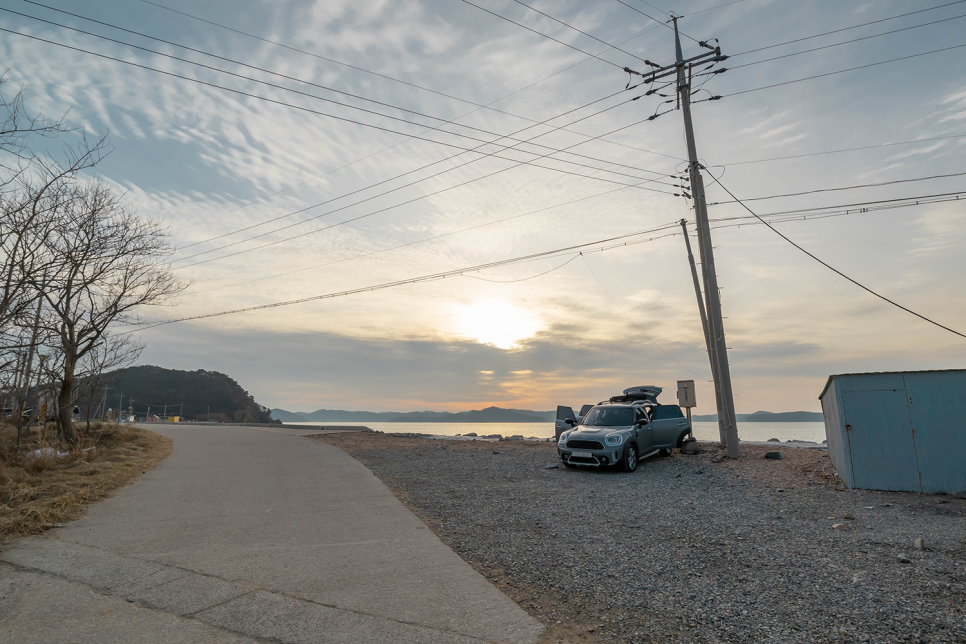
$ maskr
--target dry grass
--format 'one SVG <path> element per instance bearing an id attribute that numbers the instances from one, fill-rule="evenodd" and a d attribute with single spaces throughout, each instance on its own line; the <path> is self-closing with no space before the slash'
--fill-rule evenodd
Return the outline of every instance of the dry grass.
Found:
<path id="1" fill-rule="evenodd" d="M 90 435 L 81 437 L 80 445 L 70 450 L 56 442 L 56 431 L 51 428 L 35 428 L 25 437 L 20 447 L 16 446 L 16 428 L 8 425 L 0 425 L 0 542 L 12 536 L 38 532 L 78 516 L 87 504 L 105 497 L 115 489 L 153 467 L 171 452 L 172 444 L 170 440 L 155 433 L 135 427 L 102 425 L 92 424 Z M 48 457 L 30 457 L 30 451 L 50 448 L 56 452 Z M 78 431 L 86 431 L 86 425 L 77 425 Z M 55 453 L 68 452 L 63 458 Z"/>

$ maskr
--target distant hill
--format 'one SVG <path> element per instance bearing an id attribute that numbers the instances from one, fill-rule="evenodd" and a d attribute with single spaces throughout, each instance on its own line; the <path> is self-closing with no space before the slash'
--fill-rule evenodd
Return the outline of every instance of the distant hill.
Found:
<path id="1" fill-rule="evenodd" d="M 758 411 L 751 414 L 736 414 L 736 420 L 739 422 L 824 422 L 824 415 L 820 412 L 808 412 L 804 411 L 788 412 L 781 412 L 777 413 L 765 411 Z M 691 420 L 698 422 L 717 422 L 717 414 L 711 414 L 709 415 L 694 415 Z"/>
<path id="2" fill-rule="evenodd" d="M 128 410 L 131 399 L 136 413 L 145 414 L 149 406 L 152 414 L 161 415 L 167 404 L 167 414 L 177 416 L 183 402 L 182 416 L 186 419 L 243 422 L 273 422 L 268 408 L 262 406 L 232 378 L 219 372 L 201 370 L 185 371 L 166 369 L 154 366 L 136 366 L 105 375 L 105 380 L 110 388 L 108 395 L 108 407 L 117 408 L 120 393 L 124 396 L 123 408 Z"/>
<path id="3" fill-rule="evenodd" d="M 801 411 L 776 413 L 764 411 L 758 411 L 746 416 L 743 420 L 745 422 L 824 422 L 824 415 L 819 412 L 811 412 Z"/>
<path id="4" fill-rule="evenodd" d="M 435 422 L 488 423 L 554 422 L 555 411 L 536 411 L 500 408 L 495 406 L 479 410 L 460 412 L 443 412 L 427 411 L 405 412 L 381 412 L 330 410 L 322 409 L 311 412 L 291 412 L 281 409 L 272 409 L 271 414 L 273 418 L 286 422 L 411 422 L 428 423 Z"/>

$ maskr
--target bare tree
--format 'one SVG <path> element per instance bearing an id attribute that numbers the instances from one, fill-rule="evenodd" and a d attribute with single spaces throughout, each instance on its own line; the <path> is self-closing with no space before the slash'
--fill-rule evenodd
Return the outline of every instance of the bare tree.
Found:
<path id="1" fill-rule="evenodd" d="M 166 304 L 188 285 L 176 278 L 164 260 L 173 252 L 161 224 L 137 216 L 112 189 L 97 181 L 85 184 L 75 184 L 73 198 L 64 203 L 43 246 L 43 258 L 49 273 L 43 295 L 50 313 L 46 321 L 62 353 L 62 369 L 58 399 L 58 426 L 65 440 L 72 445 L 78 440 L 71 421 L 72 394 L 79 362 L 103 342 L 110 326 L 121 323 L 133 324 L 138 322 L 136 308 Z"/>
<path id="2" fill-rule="evenodd" d="M 90 142 L 82 130 L 75 130 L 66 122 L 66 115 L 57 120 L 48 119 L 41 114 L 32 114 L 25 108 L 23 88 L 9 99 L 6 90 L 9 82 L 4 75 L 0 80 L 0 380 L 9 385 L 7 393 L 19 392 L 19 399 L 25 398 L 29 384 L 35 348 L 41 340 L 38 336 L 36 318 L 43 301 L 43 261 L 40 252 L 57 216 L 66 202 L 74 197 L 74 182 L 78 173 L 97 164 L 111 150 L 104 136 Z M 30 147 L 31 139 L 52 139 L 68 134 L 76 138 L 73 145 L 68 144 L 56 155 L 46 150 L 36 154 Z"/>
<path id="3" fill-rule="evenodd" d="M 105 334 L 78 363 L 77 380 L 83 380 L 86 397 L 86 428 L 89 433 L 92 412 L 97 404 L 97 394 L 102 391 L 106 384 L 105 380 L 106 376 L 110 371 L 129 366 L 137 360 L 145 345 L 130 335 L 111 335 Z"/>

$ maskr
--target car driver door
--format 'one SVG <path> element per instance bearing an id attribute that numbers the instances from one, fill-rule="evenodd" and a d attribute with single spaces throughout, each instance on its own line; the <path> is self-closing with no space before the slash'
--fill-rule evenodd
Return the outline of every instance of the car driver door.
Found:
<path id="1" fill-rule="evenodd" d="M 654 434 L 653 425 L 648 416 L 645 409 L 643 407 L 636 409 L 635 420 L 635 433 L 637 440 L 639 455 L 642 456 L 651 452 L 654 448 Z"/>

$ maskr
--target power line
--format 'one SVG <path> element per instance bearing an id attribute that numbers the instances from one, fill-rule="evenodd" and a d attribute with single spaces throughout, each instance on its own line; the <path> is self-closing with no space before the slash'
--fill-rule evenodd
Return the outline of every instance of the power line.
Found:
<path id="1" fill-rule="evenodd" d="M 816 156 L 848 152 L 919 143 L 966 137 L 966 134 L 956 134 L 952 135 L 889 143 L 817 152 L 753 160 L 733 162 L 721 164 L 725 166 L 743 165 Z"/>
<path id="2" fill-rule="evenodd" d="M 241 35 L 299 53 L 313 57 L 392 81 L 407 85 L 411 87 L 432 93 L 473 106 L 479 109 L 485 109 L 533 123 L 538 122 L 533 119 L 523 116 L 491 107 L 492 104 L 502 99 L 486 104 L 479 103 L 425 87 L 393 77 L 297 48 L 252 34 L 206 19 L 147 0 L 141 0 L 141 2 Z M 679 158 L 612 141 L 600 140 L 609 144 L 647 152 L 679 160 Z M 638 34 L 618 44 L 624 44 L 653 30 L 653 29 Z M 589 136 L 582 133 L 569 130 L 564 130 L 580 136 Z M 575 64 L 560 71 L 565 71 L 587 60 Z M 659 22 L 657 26 L 667 26 Z M 33 0 L 23 0 L 29 3 Z"/>
<path id="3" fill-rule="evenodd" d="M 683 18 L 693 16 L 702 13 L 718 9 L 745 1 L 746 0 L 733 0 L 733 1 L 711 7 L 680 16 Z"/>
<path id="4" fill-rule="evenodd" d="M 401 145 L 409 140 L 407 139 L 377 151 L 336 168 L 264 197 L 252 200 L 244 204 L 179 228 L 176 233 L 199 224 L 222 216 L 260 202 L 311 182 Z M 538 84 L 587 62 L 590 59 L 584 59 L 525 86 L 490 102 L 467 112 L 453 119 L 455 121 L 470 115 L 484 108 L 489 107 L 503 100 L 528 89 Z M 678 160 L 671 156 L 605 139 L 597 139 L 601 142 Z M 657 25 L 630 38 L 620 43 L 622 45 L 650 32 L 656 29 L 661 25 Z M 588 136 L 564 128 L 565 131 L 583 136 Z M 422 134 L 429 130 L 423 130 L 418 134 Z M 661 174 L 651 170 L 644 171 Z"/>
<path id="5" fill-rule="evenodd" d="M 641 329 L 627 314 L 616 300 L 609 292 L 597 276 L 588 262 L 582 254 L 580 256 L 583 260 L 585 265 L 588 269 L 601 288 L 627 320 L 649 341 L 666 355 L 670 359 L 686 370 L 702 380 L 709 381 L 707 378 L 696 373 L 688 367 L 681 363 L 671 355 L 652 338 Z"/>
<path id="6" fill-rule="evenodd" d="M 468 0 L 460 0 L 466 4 L 506 21 L 518 26 L 526 30 L 563 45 L 569 48 L 613 66 L 623 70 L 624 66 L 612 62 L 586 51 L 538 31 L 495 12 L 473 3 Z"/>
<path id="7" fill-rule="evenodd" d="M 593 242 L 565 247 L 505 260 L 501 260 L 427 275 L 337 292 L 280 302 L 213 313 L 190 316 L 160 322 L 118 334 L 123 335 L 178 322 L 210 318 L 240 313 L 294 305 L 314 301 L 385 289 L 407 284 L 413 284 L 432 281 L 502 266 L 551 257 L 596 246 L 673 228 L 677 224 L 669 224 L 660 227 L 616 236 Z M 601 247 L 601 251 L 611 248 L 622 247 L 629 244 L 626 242 L 622 244 L 616 244 L 607 248 Z"/>
<path id="8" fill-rule="evenodd" d="M 762 90 L 829 76 L 890 63 L 901 61 L 960 48 L 966 47 L 966 43 L 897 58 L 854 67 L 793 80 L 764 86 L 723 95 L 722 97 L 741 95 Z"/>
<path id="9" fill-rule="evenodd" d="M 956 1 L 924 9 L 906 13 L 855 25 L 826 32 L 757 48 L 730 55 L 731 58 L 786 45 L 854 29 L 866 26 L 938 9 L 959 4 L 966 2 L 966 0 L 956 0 Z"/>
<path id="10" fill-rule="evenodd" d="M 642 15 L 655 22 L 673 30 L 673 28 L 665 22 L 663 22 L 653 17 L 637 8 L 621 0 L 615 0 L 616 2 Z M 680 31 L 681 34 L 695 42 L 699 42 L 698 40 Z"/>
<path id="11" fill-rule="evenodd" d="M 445 233 L 379 250 L 348 257 L 299 269 L 268 276 L 187 293 L 185 295 L 195 295 L 225 288 L 229 288 L 286 276 L 301 272 L 327 267 L 336 264 L 376 255 L 474 230 L 539 213 L 622 191 L 628 188 L 620 187 L 614 189 L 523 213 Z"/>
<path id="12" fill-rule="evenodd" d="M 887 210 L 955 201 L 966 200 L 966 190 L 951 192 L 880 200 L 807 208 L 795 209 L 765 213 L 761 217 L 771 217 L 773 222 L 799 221 L 856 214 L 863 214 L 876 211 Z M 715 218 L 708 220 L 714 222 L 724 222 L 749 219 L 747 215 Z"/>
<path id="13" fill-rule="evenodd" d="M 342 117 L 312 109 L 261 96 L 173 73 L 105 55 L 34 36 L 13 31 L 0 27 L 1 31 L 76 51 L 111 60 L 139 68 L 186 80 L 198 84 L 222 90 L 286 107 L 359 125 L 398 135 L 407 136 L 411 138 L 458 149 L 468 152 L 476 152 L 482 155 L 512 161 L 517 164 L 508 169 L 512 169 L 524 164 L 566 174 L 614 184 L 631 186 L 634 184 L 624 184 L 620 182 L 578 173 L 533 163 L 532 161 L 523 161 L 501 156 L 495 153 L 481 152 L 474 148 L 467 148 L 455 144 L 439 141 L 401 132 L 380 126 Z M 644 122 L 652 119 L 645 119 L 638 122 L 586 140 L 569 147 L 575 147 L 582 144 Z M 642 186 L 634 186 L 640 189 L 671 194 L 672 193 Z M 535 156 L 542 158 L 549 156 L 549 154 Z M 623 104 L 622 103 L 607 109 L 612 109 Z M 501 146 L 505 149 L 515 146 Z M 626 103 L 637 99 L 630 99 Z M 487 142 L 482 145 L 487 145 L 491 142 Z M 598 169 L 606 172 L 608 170 Z"/>
<path id="14" fill-rule="evenodd" d="M 855 185 L 842 187 L 818 189 L 807 191 L 760 197 L 748 198 L 743 201 L 756 201 L 821 193 L 875 187 L 879 187 L 891 185 L 962 176 L 966 175 L 966 172 L 955 173 L 907 179 L 900 179 L 877 183 Z M 735 203 L 735 201 L 721 201 L 707 204 L 710 206 L 731 203 Z"/>
<path id="15" fill-rule="evenodd" d="M 571 258 L 565 261 L 561 264 L 555 267 L 543 272 L 523 278 L 508 280 L 496 280 L 488 279 L 473 275 L 463 275 L 463 277 L 471 278 L 481 281 L 492 283 L 506 284 L 507 283 L 517 283 L 541 277 L 566 266 L 578 257 L 583 256 L 579 254 L 574 254 Z"/>
<path id="16" fill-rule="evenodd" d="M 233 253 L 181 266 L 179 268 L 185 268 L 242 254 L 268 247 L 320 232 L 365 218 L 383 212 L 439 194 L 519 167 L 524 162 L 517 162 L 515 165 L 442 189 L 390 206 L 343 221 L 329 226 L 265 244 Z M 245 240 L 241 240 L 187 257 L 175 261 L 181 261 L 226 248 L 269 235 L 284 229 L 322 217 L 337 211 L 342 210 L 356 204 L 349 205 L 311 218 L 297 224 L 292 224 L 279 229 L 251 237 Z M 600 178 L 595 179 L 614 184 L 659 192 L 664 192 L 651 189 L 635 184 L 627 184 Z M 644 119 L 637 122 L 600 135 L 605 136 L 652 119 Z M 581 145 L 587 141 L 574 144 L 574 146 Z M 371 197 L 362 201 L 367 201 L 375 197 Z M 681 196 L 679 193 L 673 196 Z"/>
<path id="17" fill-rule="evenodd" d="M 966 339 L 966 334 L 958 332 L 900 304 L 880 294 L 833 267 L 791 240 L 751 210 L 743 201 L 739 199 L 717 179 L 713 180 L 746 210 L 763 224 L 787 242 L 814 260 L 840 276 L 871 294 L 927 322 Z"/>
<path id="18" fill-rule="evenodd" d="M 609 46 L 611 48 L 644 62 L 644 59 L 632 53 L 621 49 L 582 30 L 539 10 L 532 6 L 525 3 L 520 0 L 512 0 L 519 4 L 568 28 L 584 35 L 596 41 Z"/>
<path id="19" fill-rule="evenodd" d="M 942 203 L 950 201 L 960 201 L 961 196 L 966 197 L 966 191 L 934 194 L 885 200 L 858 202 L 828 206 L 763 213 L 763 217 L 782 217 L 771 221 L 783 222 L 801 221 L 868 213 L 876 211 Z M 272 275 L 186 293 L 184 295 L 197 295 L 226 288 L 230 288 L 287 276 L 298 273 L 377 255 L 415 245 L 497 224 L 606 195 L 626 190 L 622 187 L 555 205 L 519 214 L 434 236 L 382 249 Z M 731 227 L 723 223 L 751 219 L 749 215 L 713 218 L 708 221 L 723 224 L 713 229 Z"/>
<path id="20" fill-rule="evenodd" d="M 728 68 L 729 71 L 755 65 L 822 50 L 879 37 L 946 22 L 959 19 L 966 17 L 966 14 L 964 14 L 921 24 L 912 26 L 862 37 L 805 50 L 752 62 Z"/>
<path id="21" fill-rule="evenodd" d="M 3 11 L 90 36 L 203 68 L 209 70 L 307 97 L 386 118 L 483 143 L 482 139 L 424 124 L 304 92 L 273 83 L 232 72 L 104 36 L 1 7 Z M 495 136 L 498 140 L 506 138 L 546 149 L 555 149 L 550 146 L 515 139 L 510 135 L 504 135 L 477 127 L 458 123 L 452 120 L 434 116 L 351 93 L 256 66 L 169 41 L 55 8 L 50 9 L 98 24 L 191 51 L 237 65 L 347 96 L 445 123 Z M 648 170 L 576 153 L 567 152 L 567 154 L 603 163 L 647 172 Z M 609 173 L 613 171 L 563 159 L 558 159 L 565 163 L 602 170 Z"/>

